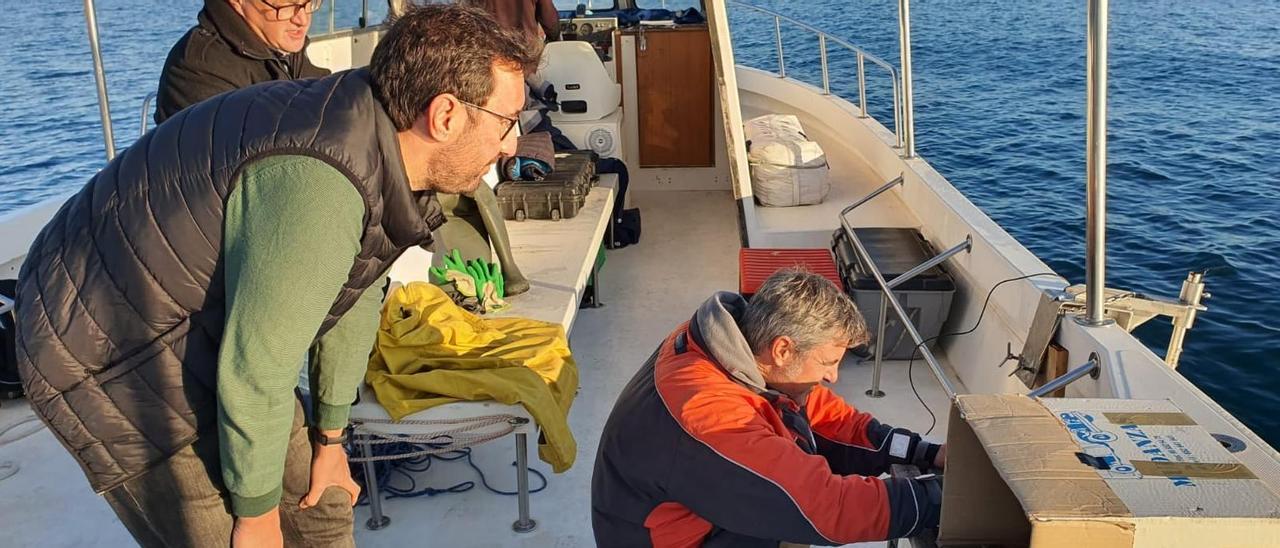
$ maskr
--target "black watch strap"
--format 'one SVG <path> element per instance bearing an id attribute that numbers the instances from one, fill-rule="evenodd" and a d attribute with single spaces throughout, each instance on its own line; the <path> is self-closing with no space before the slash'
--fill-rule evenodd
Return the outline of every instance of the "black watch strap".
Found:
<path id="1" fill-rule="evenodd" d="M 310 428 L 310 437 L 313 442 L 320 445 L 328 446 L 344 444 L 348 440 L 350 428 L 343 428 L 339 436 L 332 437 L 327 435 L 321 430 L 314 428 Z"/>

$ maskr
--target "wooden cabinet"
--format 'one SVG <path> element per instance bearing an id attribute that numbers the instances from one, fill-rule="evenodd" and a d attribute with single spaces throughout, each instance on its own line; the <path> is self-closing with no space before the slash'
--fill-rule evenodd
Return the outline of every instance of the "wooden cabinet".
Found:
<path id="1" fill-rule="evenodd" d="M 648 29 L 633 32 L 637 35 L 636 60 L 636 105 L 638 113 L 638 138 L 640 167 L 709 167 L 714 165 L 713 64 L 709 33 L 705 25 L 664 29 Z"/>

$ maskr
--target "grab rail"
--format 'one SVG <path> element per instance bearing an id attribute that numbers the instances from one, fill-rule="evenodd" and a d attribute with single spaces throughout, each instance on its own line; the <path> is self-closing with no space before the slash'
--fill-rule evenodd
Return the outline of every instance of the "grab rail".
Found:
<path id="1" fill-rule="evenodd" d="M 839 218 L 843 231 L 879 285 L 882 296 L 877 331 L 872 386 L 865 394 L 872 397 L 880 397 L 885 394 L 878 388 L 883 358 L 888 306 L 892 306 L 902 323 L 904 329 L 912 339 L 950 399 L 955 397 L 956 389 L 912 322 L 905 309 L 893 293 L 892 289 L 955 255 L 972 248 L 972 237 L 968 234 L 964 241 L 897 276 L 892 280 L 887 281 L 846 218 L 849 213 L 895 186 L 904 184 L 905 178 L 900 175 L 841 211 Z"/>
<path id="2" fill-rule="evenodd" d="M 139 139 L 146 134 L 148 127 L 148 117 L 151 102 L 156 99 L 157 95 L 154 91 L 145 97 L 142 105 L 140 117 L 140 124 Z"/>
<path id="3" fill-rule="evenodd" d="M 899 71 L 886 61 L 838 37 L 832 36 L 813 26 L 774 11 L 737 0 L 728 0 L 729 3 L 772 17 L 774 21 L 774 30 L 779 69 L 778 76 L 786 78 L 786 66 L 781 27 L 781 23 L 785 21 L 815 34 L 818 38 L 823 92 L 827 95 L 831 95 L 827 42 L 831 41 L 855 53 L 857 62 L 858 98 L 860 117 L 868 118 L 866 94 L 865 61 L 869 61 L 888 71 L 893 87 L 893 113 L 894 131 L 898 148 L 904 147 L 907 139 L 905 132 L 911 131 L 909 127 L 905 128 L 901 121 L 903 117 L 902 88 L 903 82 L 899 75 Z"/>

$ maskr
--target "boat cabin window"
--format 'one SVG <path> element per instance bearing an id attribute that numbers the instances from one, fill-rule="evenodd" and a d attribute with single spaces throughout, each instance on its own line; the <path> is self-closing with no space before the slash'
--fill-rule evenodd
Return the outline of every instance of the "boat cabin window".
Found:
<path id="1" fill-rule="evenodd" d="M 691 8 L 697 8 L 700 12 L 704 11 L 701 0 L 634 0 L 635 7 L 639 9 L 666 9 L 674 12 Z"/>
<path id="2" fill-rule="evenodd" d="M 580 3 L 585 6 L 587 10 L 595 11 L 606 10 L 615 10 L 618 6 L 614 0 L 554 0 L 554 4 L 557 9 L 561 11 L 575 11 Z"/>
<path id="3" fill-rule="evenodd" d="M 674 12 L 691 8 L 696 8 L 701 12 L 705 12 L 702 0 L 558 0 L 554 0 L 555 7 L 562 12 L 574 12 L 580 4 L 590 11 L 609 11 L 631 9 L 665 9 Z"/>

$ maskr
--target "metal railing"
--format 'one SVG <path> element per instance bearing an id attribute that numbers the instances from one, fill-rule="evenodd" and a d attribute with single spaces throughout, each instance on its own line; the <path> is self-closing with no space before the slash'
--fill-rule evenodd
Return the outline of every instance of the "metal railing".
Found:
<path id="1" fill-rule="evenodd" d="M 893 89 L 893 126 L 898 148 L 904 148 L 908 140 L 913 140 L 910 127 L 903 124 L 904 115 L 903 96 L 903 81 L 897 69 L 886 61 L 841 38 L 833 36 L 811 25 L 771 10 L 736 0 L 728 0 L 729 3 L 773 18 L 774 34 L 778 65 L 778 77 L 787 77 L 785 52 L 782 31 L 782 22 L 786 22 L 816 35 L 819 42 L 819 58 L 821 70 L 823 94 L 831 95 L 828 42 L 842 46 L 856 55 L 856 72 L 858 87 L 858 107 L 862 118 L 870 117 L 867 110 L 865 67 L 866 60 L 882 68 L 889 74 Z"/>
<path id="2" fill-rule="evenodd" d="M 153 91 L 145 97 L 141 108 L 139 138 L 145 135 L 148 129 L 149 114 L 151 102 L 157 98 L 157 94 Z"/>
<path id="3" fill-rule="evenodd" d="M 1065 387 L 1075 381 L 1087 375 L 1097 380 L 1100 375 L 1101 360 L 1096 353 L 1092 353 L 1086 363 L 1071 370 L 1066 373 L 1031 391 L 1026 395 L 1032 398 L 1038 398 L 1050 396 L 1055 392 Z"/>
<path id="4" fill-rule="evenodd" d="M 872 387 L 865 393 L 872 397 L 881 397 L 885 394 L 879 388 L 883 357 L 885 350 L 885 335 L 888 307 L 891 306 L 901 321 L 902 327 L 915 343 L 916 347 L 927 363 L 950 400 L 956 396 L 956 389 L 939 362 L 927 346 L 926 342 L 912 322 L 908 313 L 893 293 L 893 289 L 918 275 L 960 253 L 969 251 L 972 247 L 972 236 L 967 234 L 964 241 L 940 253 L 890 280 L 886 280 L 867 249 L 860 240 L 846 217 L 849 213 L 895 186 L 904 184 L 905 178 L 901 175 L 842 210 L 839 219 L 844 233 L 879 286 L 882 295 L 875 343 Z"/>
<path id="5" fill-rule="evenodd" d="M 109 103 L 104 66 L 101 53 L 96 15 L 96 8 L 94 0 L 84 0 L 84 10 L 93 61 L 98 100 L 106 157 L 109 163 L 116 155 L 112 123 L 109 108 Z"/>

